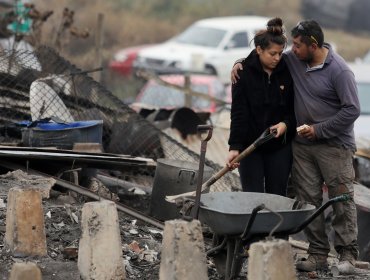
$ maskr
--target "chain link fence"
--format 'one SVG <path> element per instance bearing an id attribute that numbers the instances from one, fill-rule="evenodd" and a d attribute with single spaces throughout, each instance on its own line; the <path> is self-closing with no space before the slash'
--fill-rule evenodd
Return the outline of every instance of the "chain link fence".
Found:
<path id="1" fill-rule="evenodd" d="M 2 143 L 12 143 L 16 145 L 24 145 L 19 124 L 31 124 L 50 119 L 63 123 L 79 122 L 97 120 L 102 121 L 102 145 L 104 152 L 152 158 L 152 159 L 165 158 L 195 162 L 199 162 L 199 155 L 175 140 L 138 114 L 99 83 L 95 81 L 88 75 L 89 71 L 82 71 L 70 63 L 49 47 L 43 46 L 33 52 L 5 50 L 0 52 L 0 135 Z M 233 173 L 228 173 L 212 186 L 214 190 L 225 190 L 240 189 L 239 177 Z M 215 172 L 223 168 L 207 159 L 206 162 Z"/>

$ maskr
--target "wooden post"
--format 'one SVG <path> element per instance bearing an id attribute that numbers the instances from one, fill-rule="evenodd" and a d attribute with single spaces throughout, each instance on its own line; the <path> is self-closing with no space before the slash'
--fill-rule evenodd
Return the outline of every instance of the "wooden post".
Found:
<path id="1" fill-rule="evenodd" d="M 190 73 L 186 73 L 184 76 L 184 91 L 186 92 L 185 97 L 185 107 L 191 108 L 192 106 L 192 97 L 191 92 L 192 92 L 191 88 L 191 84 Z"/>
<path id="2" fill-rule="evenodd" d="M 102 55 L 103 35 L 103 30 L 104 14 L 100 13 L 98 15 L 97 21 L 97 25 L 95 37 L 95 54 L 93 59 L 94 59 L 96 67 L 101 67 L 102 61 Z M 99 82 L 101 81 L 101 71 L 97 71 L 92 74 L 94 79 Z"/>

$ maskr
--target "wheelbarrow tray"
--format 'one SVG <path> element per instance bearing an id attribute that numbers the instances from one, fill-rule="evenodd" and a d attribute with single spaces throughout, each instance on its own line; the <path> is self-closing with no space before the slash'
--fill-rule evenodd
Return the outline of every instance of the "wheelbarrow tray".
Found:
<path id="1" fill-rule="evenodd" d="M 304 204 L 301 209 L 292 210 L 294 204 L 296 200 L 278 195 L 264 193 L 240 192 L 213 192 L 211 193 L 202 194 L 199 215 L 199 220 L 209 226 L 214 233 L 221 235 L 239 235 L 243 233 L 254 208 L 262 204 L 271 210 L 280 214 L 283 218 L 283 222 L 275 232 L 288 232 L 293 230 L 299 226 L 310 216 L 315 212 L 316 207 L 310 204 Z M 249 232 L 251 234 L 262 234 L 266 235 L 279 223 L 280 219 L 276 214 L 266 210 L 262 210 L 256 214 L 255 220 Z"/>

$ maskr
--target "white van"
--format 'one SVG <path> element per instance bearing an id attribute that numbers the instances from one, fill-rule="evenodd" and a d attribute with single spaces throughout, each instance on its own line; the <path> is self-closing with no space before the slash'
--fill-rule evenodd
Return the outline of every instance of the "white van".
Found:
<path id="1" fill-rule="evenodd" d="M 134 64 L 134 68 L 139 69 L 150 69 L 161 73 L 189 71 L 194 72 L 203 72 L 217 75 L 225 84 L 230 83 L 230 72 L 235 60 L 247 56 L 254 47 L 252 42 L 255 32 L 266 27 L 269 18 L 257 16 L 233 16 L 229 17 L 210 18 L 197 21 L 180 34 L 161 44 L 141 50 Z"/>

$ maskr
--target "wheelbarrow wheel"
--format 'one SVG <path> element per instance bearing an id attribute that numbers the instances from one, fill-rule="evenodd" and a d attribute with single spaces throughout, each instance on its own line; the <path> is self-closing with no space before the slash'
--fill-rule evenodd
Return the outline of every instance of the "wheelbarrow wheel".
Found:
<path id="1" fill-rule="evenodd" d="M 226 241 L 228 245 L 221 249 L 212 256 L 213 261 L 217 271 L 220 276 L 223 277 L 227 276 L 226 279 L 234 277 L 240 274 L 244 261 L 244 257 L 235 257 L 234 261 L 234 252 L 236 244 L 235 239 L 230 239 Z M 212 242 L 214 247 L 220 245 L 225 237 L 215 234 L 214 233 Z M 238 248 L 238 255 L 241 255 L 243 251 L 243 247 Z M 231 273 L 231 269 L 234 262 L 234 273 Z"/>

